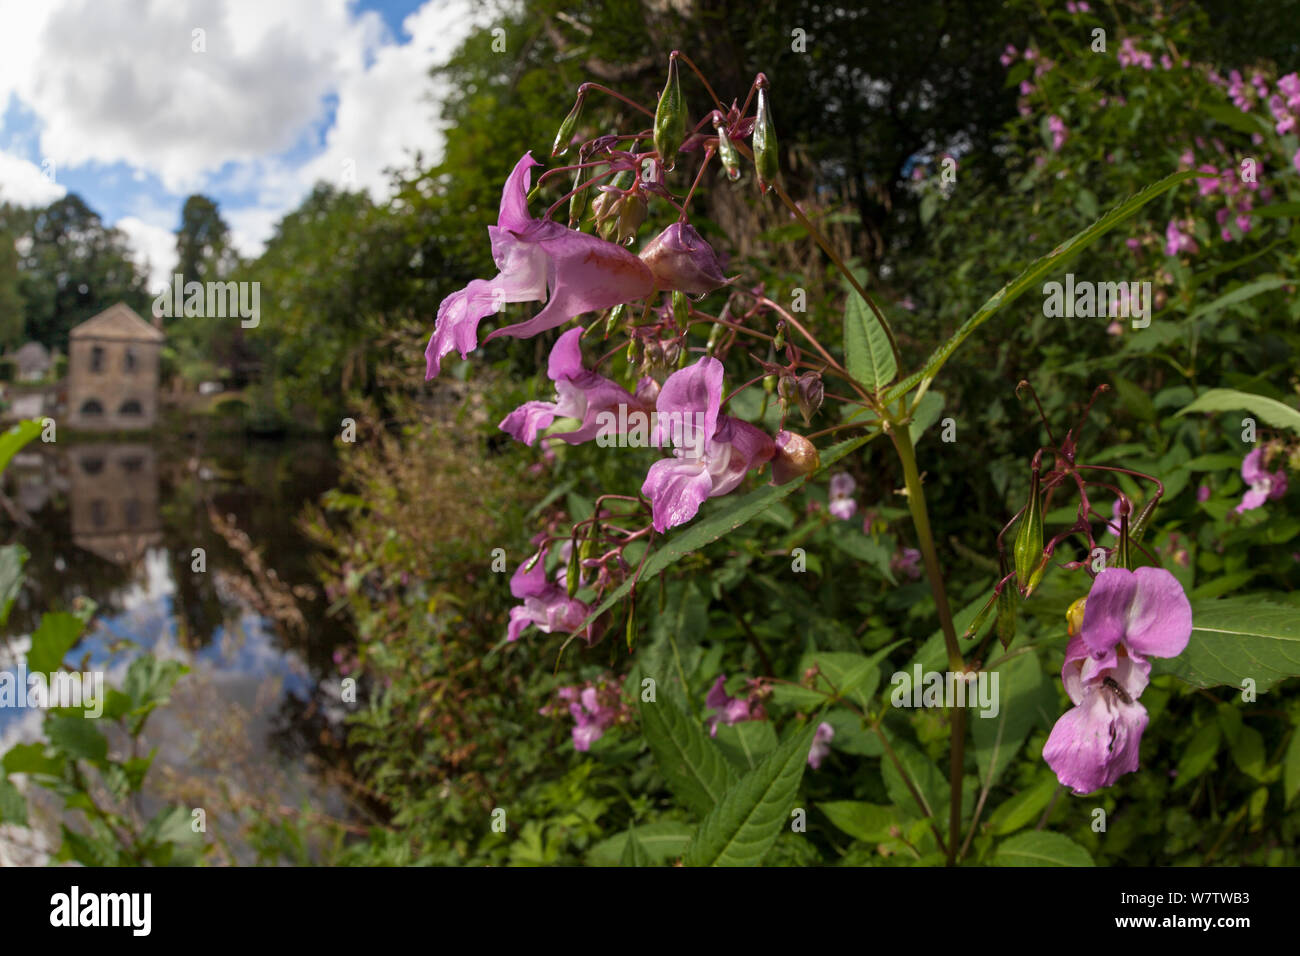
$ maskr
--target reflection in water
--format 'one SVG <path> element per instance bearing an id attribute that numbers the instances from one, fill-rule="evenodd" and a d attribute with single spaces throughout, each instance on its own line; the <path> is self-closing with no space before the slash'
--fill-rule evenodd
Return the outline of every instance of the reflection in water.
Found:
<path id="1" fill-rule="evenodd" d="M 145 442 L 95 442 L 30 448 L 13 461 L 6 477 L 8 496 L 33 522 L 11 537 L 28 548 L 27 581 L 9 620 L 9 635 L 29 634 L 45 610 L 68 608 L 77 598 L 90 597 L 100 606 L 92 626 L 72 654 L 120 681 L 134 646 L 187 663 L 193 671 L 179 684 L 172 703 L 150 719 L 147 746 L 159 746 L 150 796 L 207 808 L 209 821 L 221 820 L 222 808 L 309 804 L 328 816 L 350 816 L 339 791 L 322 781 L 320 769 L 342 765 L 339 682 L 331 657 L 348 635 L 327 616 L 310 568 L 311 547 L 293 523 L 303 504 L 331 486 L 335 475 L 331 447 L 325 442 L 238 443 L 218 450 L 162 448 Z M 40 734 L 40 712 L 0 709 L 0 751 Z M 245 860 L 230 817 L 223 838 Z"/>

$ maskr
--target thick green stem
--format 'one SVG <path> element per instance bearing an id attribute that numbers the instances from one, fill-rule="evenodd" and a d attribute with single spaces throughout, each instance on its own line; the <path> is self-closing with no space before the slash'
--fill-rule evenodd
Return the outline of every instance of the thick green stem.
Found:
<path id="1" fill-rule="evenodd" d="M 965 671 L 965 663 L 958 642 L 934 543 L 926 502 L 908 424 L 893 424 L 890 432 L 903 467 L 908 503 L 917 535 L 918 543 L 926 569 L 945 641 L 950 669 L 957 674 Z M 951 712 L 952 741 L 951 745 L 949 838 L 947 842 L 947 861 L 950 866 L 955 864 L 960 838 L 962 787 L 967 716 L 964 708 L 954 707 Z"/>

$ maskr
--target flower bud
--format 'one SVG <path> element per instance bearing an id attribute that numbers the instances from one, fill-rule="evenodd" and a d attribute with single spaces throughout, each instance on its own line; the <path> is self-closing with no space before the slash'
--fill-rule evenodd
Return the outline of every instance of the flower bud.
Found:
<path id="1" fill-rule="evenodd" d="M 720 322 L 714 324 L 711 330 L 706 346 L 706 355 L 712 358 L 714 354 L 723 334 L 727 327 Z"/>
<path id="2" fill-rule="evenodd" d="M 685 106 L 680 86 L 676 55 L 670 55 L 667 82 L 660 96 L 654 119 L 653 142 L 665 170 L 672 171 L 675 166 L 676 156 L 686 137 L 687 121 Z"/>
<path id="3" fill-rule="evenodd" d="M 814 445 L 807 438 L 792 432 L 780 431 L 775 438 L 776 452 L 772 460 L 772 472 L 773 482 L 777 485 L 783 485 L 795 479 L 812 473 L 820 467 L 819 453 Z"/>
<path id="4" fill-rule="evenodd" d="M 575 104 L 560 126 L 554 141 L 551 154 L 552 158 L 563 156 L 569 149 L 575 128 L 582 112 L 584 101 L 584 93 L 580 92 L 577 97 Z"/>
<path id="5" fill-rule="evenodd" d="M 778 145 L 768 97 L 766 78 L 760 74 L 757 96 L 756 116 L 752 136 L 752 143 L 755 164 L 758 175 L 760 189 L 763 193 L 777 180 L 779 173 Z"/>
<path id="6" fill-rule="evenodd" d="M 653 239 L 640 254 L 642 261 L 649 267 L 661 289 L 681 292 L 691 295 L 704 295 L 727 283 L 719 261 L 709 245 L 691 225 L 676 221 Z"/>
<path id="7" fill-rule="evenodd" d="M 625 245 L 631 244 L 635 239 L 637 231 L 646 218 L 647 214 L 647 201 L 639 189 L 623 198 L 618 220 L 618 241 Z"/>
<path id="8" fill-rule="evenodd" d="M 797 402 L 806 425 L 810 424 L 813 417 L 819 410 L 824 400 L 824 387 L 820 374 L 816 372 L 807 372 L 798 379 L 798 387 Z"/>
<path id="9" fill-rule="evenodd" d="M 772 345 L 774 350 L 779 351 L 785 348 L 785 328 L 784 321 L 780 321 L 778 325 L 776 334 L 773 339 Z"/>
<path id="10" fill-rule="evenodd" d="M 1087 594 L 1073 601 L 1066 613 L 1067 625 L 1067 636 L 1074 637 L 1080 633 L 1086 605 Z"/>

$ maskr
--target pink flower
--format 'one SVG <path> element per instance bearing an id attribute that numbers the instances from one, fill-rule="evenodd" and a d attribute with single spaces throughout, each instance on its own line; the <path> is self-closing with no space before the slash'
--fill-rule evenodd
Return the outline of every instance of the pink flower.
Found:
<path id="1" fill-rule="evenodd" d="M 1166 233 L 1165 255 L 1170 256 L 1175 256 L 1183 252 L 1194 254 L 1200 250 L 1192 235 L 1181 231 L 1179 222 L 1172 220 L 1167 224 Z"/>
<path id="2" fill-rule="evenodd" d="M 624 389 L 608 379 L 583 367 L 580 342 L 584 329 L 574 328 L 561 335 L 552 349 L 548 364 L 548 377 L 556 384 L 557 402 L 530 401 L 511 412 L 499 425 L 500 429 L 528 445 L 535 442 L 540 431 L 549 427 L 556 418 L 572 418 L 582 421 L 580 429 L 554 435 L 573 445 L 595 438 L 600 429 L 598 418 L 602 412 L 612 412 L 617 420 L 619 406 L 626 406 L 629 415 L 634 411 L 645 413 L 641 403 Z"/>
<path id="3" fill-rule="evenodd" d="M 1008 44 L 999 58 L 1000 63 L 1005 67 L 1009 67 L 1017 56 L 1018 52 L 1014 45 Z"/>
<path id="4" fill-rule="evenodd" d="M 1197 491 L 1197 498 L 1198 502 L 1202 503 L 1210 499 L 1212 493 L 1211 488 L 1207 485 L 1200 485 Z"/>
<path id="5" fill-rule="evenodd" d="M 1148 722 L 1147 710 L 1137 701 L 1148 682 L 1151 668 L 1149 657 L 1175 657 L 1186 648 L 1192 628 L 1192 612 L 1186 596 L 1174 576 L 1161 568 L 1143 567 L 1133 572 L 1120 568 L 1108 568 L 1098 574 L 1089 593 L 1079 633 L 1069 640 L 1062 672 L 1063 685 L 1074 706 L 1056 722 L 1043 749 L 1043 757 L 1062 783 L 1078 794 L 1088 794 L 1114 783 L 1121 775 L 1138 769 L 1140 740 Z"/>
<path id="6" fill-rule="evenodd" d="M 890 564 L 891 570 L 900 573 L 913 580 L 918 579 L 921 574 L 920 564 L 921 560 L 921 553 L 916 548 L 905 548 L 891 556 Z"/>
<path id="7" fill-rule="evenodd" d="M 815 770 L 819 769 L 822 762 L 830 751 L 830 743 L 834 735 L 834 728 L 827 722 L 820 722 L 816 730 L 808 756 L 808 764 Z"/>
<path id="8" fill-rule="evenodd" d="M 741 722 L 764 719 L 766 715 L 760 703 L 753 697 L 746 699 L 732 698 L 725 691 L 726 674 L 721 674 L 706 696 L 706 707 L 718 712 L 705 720 L 711 736 L 716 736 L 718 722 L 729 726 Z"/>
<path id="9" fill-rule="evenodd" d="M 721 361 L 707 356 L 690 366 L 673 373 L 664 383 L 657 400 L 659 440 L 662 445 L 674 445 L 674 456 L 653 463 L 640 491 L 651 499 L 653 527 L 660 533 L 692 519 L 705 499 L 728 494 L 740 484 L 746 473 L 771 459 L 776 449 L 772 438 L 751 424 L 720 414 L 724 370 Z"/>
<path id="10" fill-rule="evenodd" d="M 568 228 L 549 219 L 531 219 L 526 202 L 531 167 L 539 165 L 527 152 L 517 163 L 503 189 L 497 226 L 488 228 L 493 256 L 500 273 L 490 280 L 476 279 L 440 303 L 436 325 L 426 350 L 427 380 L 439 375 L 441 360 L 454 349 L 464 358 L 477 347 L 477 328 L 482 319 L 498 312 L 508 302 L 546 301 L 546 306 L 533 319 L 495 330 L 486 340 L 505 335 L 526 338 L 558 326 L 583 313 L 603 309 L 650 295 L 655 280 L 645 263 L 620 246 Z"/>
<path id="11" fill-rule="evenodd" d="M 1285 472 L 1280 469 L 1272 473 L 1265 470 L 1263 458 L 1263 447 L 1252 450 L 1244 459 L 1241 468 L 1242 478 L 1249 487 L 1235 510 L 1238 514 L 1261 507 L 1267 500 L 1275 500 L 1283 496 L 1287 489 L 1287 480 Z"/>
<path id="12" fill-rule="evenodd" d="M 832 476 L 830 482 L 828 511 L 835 517 L 841 520 L 850 520 L 856 512 L 857 508 L 856 501 L 852 497 L 856 486 L 852 477 L 847 473 L 842 472 Z"/>
<path id="13" fill-rule="evenodd" d="M 520 565 L 512 577 L 510 587 L 513 596 L 522 600 L 523 604 L 510 610 L 507 639 L 514 642 L 527 627 L 535 624 L 542 633 L 572 632 L 584 621 L 589 611 L 585 603 L 568 597 L 566 586 L 548 581 L 545 571 L 545 551 L 528 570 L 528 560 Z M 564 576 L 566 570 L 561 568 L 560 577 Z"/>
<path id="14" fill-rule="evenodd" d="M 1064 122 L 1059 116 L 1051 115 L 1048 119 L 1048 127 L 1052 137 L 1052 147 L 1053 151 L 1059 151 L 1065 142 L 1068 136 L 1068 131 Z"/>

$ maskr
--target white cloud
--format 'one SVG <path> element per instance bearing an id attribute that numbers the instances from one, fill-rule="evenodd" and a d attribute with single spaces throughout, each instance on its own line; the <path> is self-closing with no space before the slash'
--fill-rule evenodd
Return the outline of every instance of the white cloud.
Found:
<path id="1" fill-rule="evenodd" d="M 67 190 L 47 176 L 44 170 L 32 162 L 0 151 L 0 201 L 6 201 L 22 206 L 44 206 L 64 196 Z M 57 179 L 57 168 L 54 173 Z"/>
<path id="2" fill-rule="evenodd" d="M 63 169 L 89 163 L 125 163 L 136 180 L 155 175 L 175 201 L 175 211 L 165 218 L 140 209 L 118 222 L 158 272 L 164 221 L 174 220 L 185 194 L 202 191 L 219 200 L 237 249 L 246 256 L 258 253 L 279 218 L 299 204 L 317 179 L 368 191 L 380 201 L 388 195 L 387 167 L 408 167 L 417 149 L 428 163 L 440 156 L 442 140 L 436 101 L 442 94 L 428 74 L 430 66 L 445 59 L 474 27 L 488 21 L 485 5 L 469 0 L 429 0 L 405 20 L 403 36 L 392 38 L 378 12 L 360 10 L 354 0 L 119 0 L 0 0 L 0 105 L 13 96 L 34 118 L 39 154 Z M 32 204 L 60 197 L 32 164 L 0 154 L 0 191 Z M 100 205 L 94 188 L 80 189 L 92 206 Z M 195 30 L 202 30 L 203 52 L 195 52 Z M 333 102 L 334 122 L 324 129 Z"/>
<path id="3" fill-rule="evenodd" d="M 149 276 L 148 288 L 152 291 L 170 284 L 173 269 L 177 262 L 175 234 L 167 228 L 154 225 L 134 216 L 120 218 L 115 225 L 125 233 L 134 254 L 134 259 Z"/>

